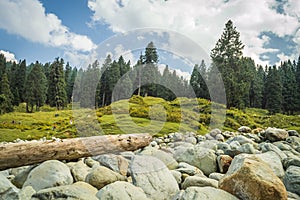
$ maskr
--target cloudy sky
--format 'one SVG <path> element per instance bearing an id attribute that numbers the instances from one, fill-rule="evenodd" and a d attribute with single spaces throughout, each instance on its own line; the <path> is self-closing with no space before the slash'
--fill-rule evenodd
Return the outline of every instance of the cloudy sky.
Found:
<path id="1" fill-rule="evenodd" d="M 252 57 L 257 64 L 268 65 L 274 64 L 283 59 L 297 59 L 300 52 L 300 0 L 253 0 L 249 1 L 241 0 L 120 0 L 16 0 L 1 0 L 0 5 L 0 52 L 6 55 L 8 60 L 14 60 L 26 59 L 28 64 L 37 60 L 44 62 L 51 62 L 57 57 L 61 57 L 68 61 L 74 66 L 82 67 L 90 59 L 99 58 L 99 52 L 109 52 L 116 55 L 125 54 L 127 59 L 134 60 L 139 51 L 139 45 L 133 45 L 142 40 L 141 46 L 147 44 L 150 39 L 160 43 L 156 45 L 162 50 L 160 59 L 163 64 L 170 55 L 164 55 L 164 49 L 173 53 L 171 64 L 189 57 L 187 54 L 199 54 L 198 50 L 193 48 L 185 43 L 194 43 L 203 49 L 208 55 L 220 36 L 227 21 L 231 18 L 241 35 L 241 40 L 245 44 L 244 55 Z M 150 31 L 156 35 L 155 39 L 148 35 Z M 144 30 L 135 35 L 136 30 Z M 115 34 L 123 36 L 115 38 Z M 155 30 L 160 30 L 155 34 Z M 111 46 L 113 42 L 115 46 Z"/>

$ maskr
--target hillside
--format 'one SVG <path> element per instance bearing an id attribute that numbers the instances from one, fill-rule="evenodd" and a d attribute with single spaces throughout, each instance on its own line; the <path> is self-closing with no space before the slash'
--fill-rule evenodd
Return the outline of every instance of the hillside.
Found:
<path id="1" fill-rule="evenodd" d="M 18 138 L 29 140 L 45 137 L 49 139 L 52 137 L 64 138 L 93 135 L 99 134 L 100 126 L 103 134 L 143 133 L 145 132 L 160 135 L 178 131 L 182 132 L 191 131 L 201 134 L 205 134 L 208 130 L 215 126 L 210 126 L 211 104 L 208 100 L 202 99 L 197 99 L 179 98 L 173 101 L 168 102 L 161 98 L 133 96 L 130 100 L 122 100 L 114 103 L 110 106 L 97 109 L 96 112 L 90 109 L 70 110 L 57 111 L 48 107 L 42 107 L 40 112 L 30 113 L 25 113 L 24 104 L 17 107 L 15 112 L 0 115 L 0 141 L 12 141 Z M 226 110 L 226 119 L 222 130 L 234 131 L 241 126 L 248 126 L 252 128 L 276 127 L 300 131 L 300 116 L 289 116 L 281 114 L 272 115 L 268 115 L 268 111 L 260 109 L 248 108 L 244 110 L 230 109 Z M 218 107 L 224 108 L 223 104 Z M 165 109 L 165 112 L 160 111 Z"/>

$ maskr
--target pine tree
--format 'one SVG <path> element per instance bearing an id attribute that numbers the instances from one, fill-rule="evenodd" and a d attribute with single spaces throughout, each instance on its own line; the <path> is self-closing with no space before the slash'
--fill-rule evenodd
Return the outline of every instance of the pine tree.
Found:
<path id="1" fill-rule="evenodd" d="M 106 58 L 104 62 L 100 71 L 100 80 L 97 86 L 96 97 L 96 104 L 101 107 L 102 107 L 109 104 L 110 100 L 111 99 L 107 98 L 109 91 L 109 73 L 110 67 L 112 63 L 111 55 L 109 53 Z"/>
<path id="2" fill-rule="evenodd" d="M 27 112 L 33 112 L 33 107 L 36 106 L 36 111 L 38 111 L 40 107 L 44 104 L 46 100 L 47 84 L 47 80 L 42 68 L 42 64 L 41 64 L 37 61 L 28 75 L 26 80 L 25 87 L 25 101 L 27 105 L 26 108 L 27 108 Z"/>
<path id="3" fill-rule="evenodd" d="M 19 93 L 18 84 L 17 86 L 18 82 L 17 76 L 18 72 L 18 64 L 17 66 L 16 62 L 13 62 L 13 63 L 10 69 L 9 81 L 10 89 L 13 95 L 13 105 L 18 106 L 21 101 Z"/>
<path id="4" fill-rule="evenodd" d="M 280 74 L 275 65 L 273 68 L 269 67 L 268 73 L 266 79 L 265 87 L 266 103 L 266 108 L 270 113 L 271 114 L 279 113 L 281 111 L 282 105 L 282 83 Z"/>
<path id="5" fill-rule="evenodd" d="M 217 67 L 221 73 L 224 84 L 226 90 L 227 106 L 228 108 L 233 107 L 238 107 L 238 108 L 242 107 L 241 100 L 243 96 L 240 92 L 242 87 L 244 83 L 239 81 L 239 76 L 241 69 L 241 65 L 242 51 L 244 47 L 242 43 L 239 38 L 240 34 L 233 25 L 232 21 L 230 20 L 226 23 L 224 31 L 213 50 L 211 52 L 211 57 L 215 67 Z"/>
<path id="6" fill-rule="evenodd" d="M 298 90 L 297 82 L 294 71 L 293 66 L 290 60 L 283 62 L 280 68 L 280 72 L 281 76 L 283 89 L 282 91 L 282 95 L 283 99 L 282 106 L 283 112 L 285 112 L 287 114 L 292 114 L 296 111 L 297 107 L 297 88 Z"/>
<path id="7" fill-rule="evenodd" d="M 59 110 L 64 108 L 66 106 L 67 102 L 67 98 L 66 89 L 65 91 L 66 85 L 64 75 L 63 67 L 64 63 L 63 59 L 56 58 L 54 62 L 50 65 L 49 81 L 48 94 L 48 99 L 50 106 L 55 107 Z"/>
<path id="8" fill-rule="evenodd" d="M 10 90 L 9 82 L 8 77 L 6 72 L 5 71 L 2 75 L 2 78 L 0 88 L 1 93 L 0 94 L 0 114 L 6 113 L 8 112 L 12 112 L 13 110 L 13 95 Z"/>
<path id="9" fill-rule="evenodd" d="M 209 93 L 208 88 L 206 84 L 207 80 L 207 75 L 206 66 L 204 62 L 204 60 L 203 59 L 200 65 L 201 66 L 195 65 L 193 71 L 191 75 L 190 84 L 192 87 L 196 95 L 196 97 L 200 98 L 204 98 L 209 99 Z"/>
<path id="10" fill-rule="evenodd" d="M 250 107 L 261 108 L 262 108 L 263 102 L 263 93 L 264 85 L 265 73 L 262 66 L 259 66 L 257 71 L 256 72 L 253 80 L 251 81 L 249 98 L 250 102 Z"/>

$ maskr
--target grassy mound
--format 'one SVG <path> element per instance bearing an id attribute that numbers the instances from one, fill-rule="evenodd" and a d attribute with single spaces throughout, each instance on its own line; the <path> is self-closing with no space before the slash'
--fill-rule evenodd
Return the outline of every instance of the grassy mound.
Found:
<path id="1" fill-rule="evenodd" d="M 12 141 L 17 138 L 30 140 L 45 137 L 49 139 L 53 137 L 65 138 L 106 134 L 143 133 L 149 133 L 158 136 L 178 131 L 182 132 L 191 131 L 201 134 L 205 134 L 210 128 L 218 127 L 224 130 L 235 131 L 241 126 L 248 126 L 252 128 L 258 128 L 275 127 L 296 130 L 300 132 L 300 116 L 290 116 L 279 114 L 269 116 L 267 110 L 248 108 L 244 110 L 232 109 L 226 110 L 226 118 L 222 118 L 222 110 L 225 110 L 224 105 L 212 104 L 208 100 L 202 99 L 198 99 L 178 98 L 173 101 L 169 102 L 161 98 L 133 96 L 131 99 L 118 101 L 109 106 L 104 107 L 96 110 L 88 109 L 56 111 L 48 106 L 42 107 L 40 112 L 28 113 L 24 112 L 24 105 L 20 105 L 15 112 L 2 115 L 0 115 L 0 141 Z M 215 118 L 211 118 L 213 110 L 215 114 Z"/>

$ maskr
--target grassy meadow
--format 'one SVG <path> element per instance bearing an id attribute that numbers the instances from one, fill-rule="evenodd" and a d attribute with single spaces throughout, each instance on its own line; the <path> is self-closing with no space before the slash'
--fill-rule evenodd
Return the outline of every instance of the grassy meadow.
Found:
<path id="1" fill-rule="evenodd" d="M 106 134 L 145 133 L 149 133 L 158 136 L 178 131 L 184 132 L 189 131 L 193 131 L 199 134 L 204 134 L 216 125 L 223 130 L 236 131 L 241 125 L 257 128 L 275 127 L 296 130 L 300 132 L 300 116 L 289 116 L 281 114 L 272 115 L 268 115 L 268 111 L 260 109 L 248 108 L 244 110 L 232 109 L 226 110 L 226 120 L 218 119 L 218 113 L 216 118 L 211 121 L 212 105 L 208 100 L 202 99 L 177 98 L 176 100 L 169 102 L 161 98 L 133 96 L 130 100 L 122 100 L 114 103 L 110 106 L 97 109 L 72 109 L 71 106 L 64 110 L 57 111 L 53 108 L 46 106 L 42 107 L 39 112 L 29 113 L 25 113 L 25 105 L 21 104 L 19 107 L 15 108 L 15 112 L 0 115 L 0 141 L 12 141 L 18 138 L 26 140 L 38 139 L 44 137 L 51 139 L 52 137 L 65 138 Z M 226 108 L 222 105 L 217 105 L 217 111 Z M 220 122 L 224 123 L 221 127 Z"/>

